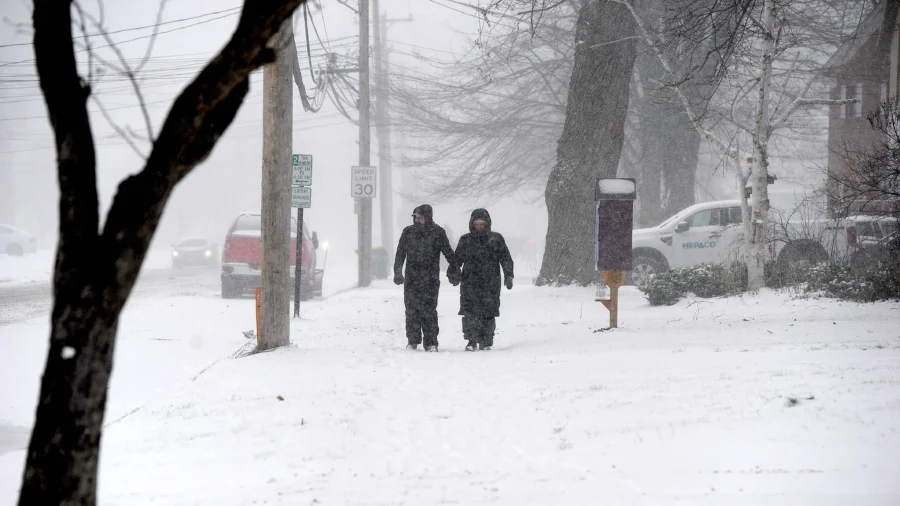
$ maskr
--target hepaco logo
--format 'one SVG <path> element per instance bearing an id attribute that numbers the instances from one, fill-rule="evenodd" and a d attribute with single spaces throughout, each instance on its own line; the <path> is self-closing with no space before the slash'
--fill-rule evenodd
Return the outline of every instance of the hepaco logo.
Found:
<path id="1" fill-rule="evenodd" d="M 704 242 L 689 242 L 683 243 L 683 249 L 697 249 L 716 248 L 716 241 L 706 241 Z"/>

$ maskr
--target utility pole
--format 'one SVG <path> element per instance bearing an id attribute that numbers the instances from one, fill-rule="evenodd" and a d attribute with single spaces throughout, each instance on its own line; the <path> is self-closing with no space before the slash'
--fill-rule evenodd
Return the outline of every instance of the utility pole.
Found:
<path id="1" fill-rule="evenodd" d="M 369 0 L 359 0 L 359 79 L 360 83 L 359 100 L 359 165 L 363 167 L 370 167 L 370 119 L 369 60 Z M 372 199 L 362 198 L 357 200 L 359 205 L 358 224 L 358 287 L 369 287 L 372 278 L 371 269 L 372 225 Z"/>
<path id="2" fill-rule="evenodd" d="M 289 345 L 290 241 L 290 211 L 292 136 L 292 52 L 290 46 L 292 38 L 292 21 L 289 17 L 268 44 L 276 50 L 276 62 L 264 66 L 263 77 L 263 140 L 261 222 L 262 247 L 261 278 L 262 309 L 260 334 L 257 339 L 261 350 Z"/>
<path id="3" fill-rule="evenodd" d="M 385 49 L 387 32 L 389 23 L 412 21 L 411 17 L 403 19 L 389 20 L 379 10 L 379 0 L 372 0 L 373 15 L 375 19 L 374 24 L 374 44 L 375 90 L 376 98 L 374 106 L 375 120 L 378 141 L 379 181 L 380 191 L 378 196 L 380 208 L 381 237 L 382 247 L 386 250 L 389 261 L 393 258 L 393 231 L 394 227 L 393 202 L 393 191 L 391 149 L 391 128 L 389 114 L 389 96 L 388 55 Z"/>

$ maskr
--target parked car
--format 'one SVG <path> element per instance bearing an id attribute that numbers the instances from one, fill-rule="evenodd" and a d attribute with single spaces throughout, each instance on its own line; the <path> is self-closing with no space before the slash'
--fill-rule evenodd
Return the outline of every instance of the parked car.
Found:
<path id="1" fill-rule="evenodd" d="M 654 227 L 634 230 L 632 237 L 633 260 L 631 272 L 627 273 L 627 282 L 641 287 L 653 275 L 674 268 L 710 263 L 722 263 L 739 253 L 739 245 L 743 240 L 742 216 L 739 200 L 701 203 L 688 207 Z"/>
<path id="2" fill-rule="evenodd" d="M 215 265 L 218 260 L 218 248 L 216 244 L 207 238 L 197 237 L 185 238 L 172 245 L 172 264 L 173 268 L 178 269 L 188 265 L 204 265 L 211 266 Z"/>
<path id="3" fill-rule="evenodd" d="M 850 265 L 853 270 L 858 271 L 864 270 L 878 263 L 896 262 L 900 262 L 900 231 L 895 230 L 890 234 L 879 239 L 860 241 L 858 249 L 850 258 Z"/>
<path id="4" fill-rule="evenodd" d="M 11 256 L 20 256 L 27 253 L 34 253 L 37 249 L 36 237 L 31 234 L 13 226 L 4 224 L 0 224 L 0 251 Z"/>
<path id="5" fill-rule="evenodd" d="M 243 213 L 238 216 L 230 227 L 223 244 L 221 262 L 222 266 L 221 279 L 222 298 L 235 298 L 253 294 L 261 282 L 260 269 L 262 253 L 261 226 L 261 215 L 257 213 Z M 324 271 L 316 268 L 316 251 L 319 245 L 316 232 L 309 233 L 305 223 L 302 230 L 301 289 L 301 300 L 306 300 L 321 294 Z M 292 216 L 291 220 L 290 273 L 292 287 L 296 261 L 296 221 Z"/>
<path id="6" fill-rule="evenodd" d="M 673 268 L 685 267 L 708 263 L 728 263 L 740 260 L 746 237 L 739 200 L 729 200 L 700 203 L 684 209 L 655 227 L 634 230 L 632 240 L 633 255 L 632 268 L 627 277 L 627 282 L 641 286 L 654 274 Z M 868 234 L 875 222 L 888 231 L 891 223 L 880 218 L 858 216 L 844 219 L 791 219 L 781 214 L 781 219 L 772 219 L 767 232 L 768 257 L 778 263 L 779 268 L 786 271 L 798 263 L 816 263 L 831 259 L 848 260 L 858 246 L 861 231 Z"/>

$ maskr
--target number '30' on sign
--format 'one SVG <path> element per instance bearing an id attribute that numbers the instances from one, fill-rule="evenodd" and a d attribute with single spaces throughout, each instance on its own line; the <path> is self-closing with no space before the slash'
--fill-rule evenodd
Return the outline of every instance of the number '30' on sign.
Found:
<path id="1" fill-rule="evenodd" d="M 377 168 L 369 166 L 354 166 L 351 170 L 351 197 L 356 198 L 375 198 L 377 191 Z"/>

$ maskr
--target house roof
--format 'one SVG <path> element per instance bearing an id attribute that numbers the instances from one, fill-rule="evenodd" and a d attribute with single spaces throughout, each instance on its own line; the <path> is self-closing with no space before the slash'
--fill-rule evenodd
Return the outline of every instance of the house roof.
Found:
<path id="1" fill-rule="evenodd" d="M 863 47 L 874 37 L 878 37 L 878 47 L 886 47 L 890 40 L 890 36 L 895 28 L 894 25 L 900 0 L 881 0 L 860 23 L 853 37 L 838 48 L 834 55 L 824 64 L 824 70 L 833 69 L 847 64 L 853 61 Z"/>

